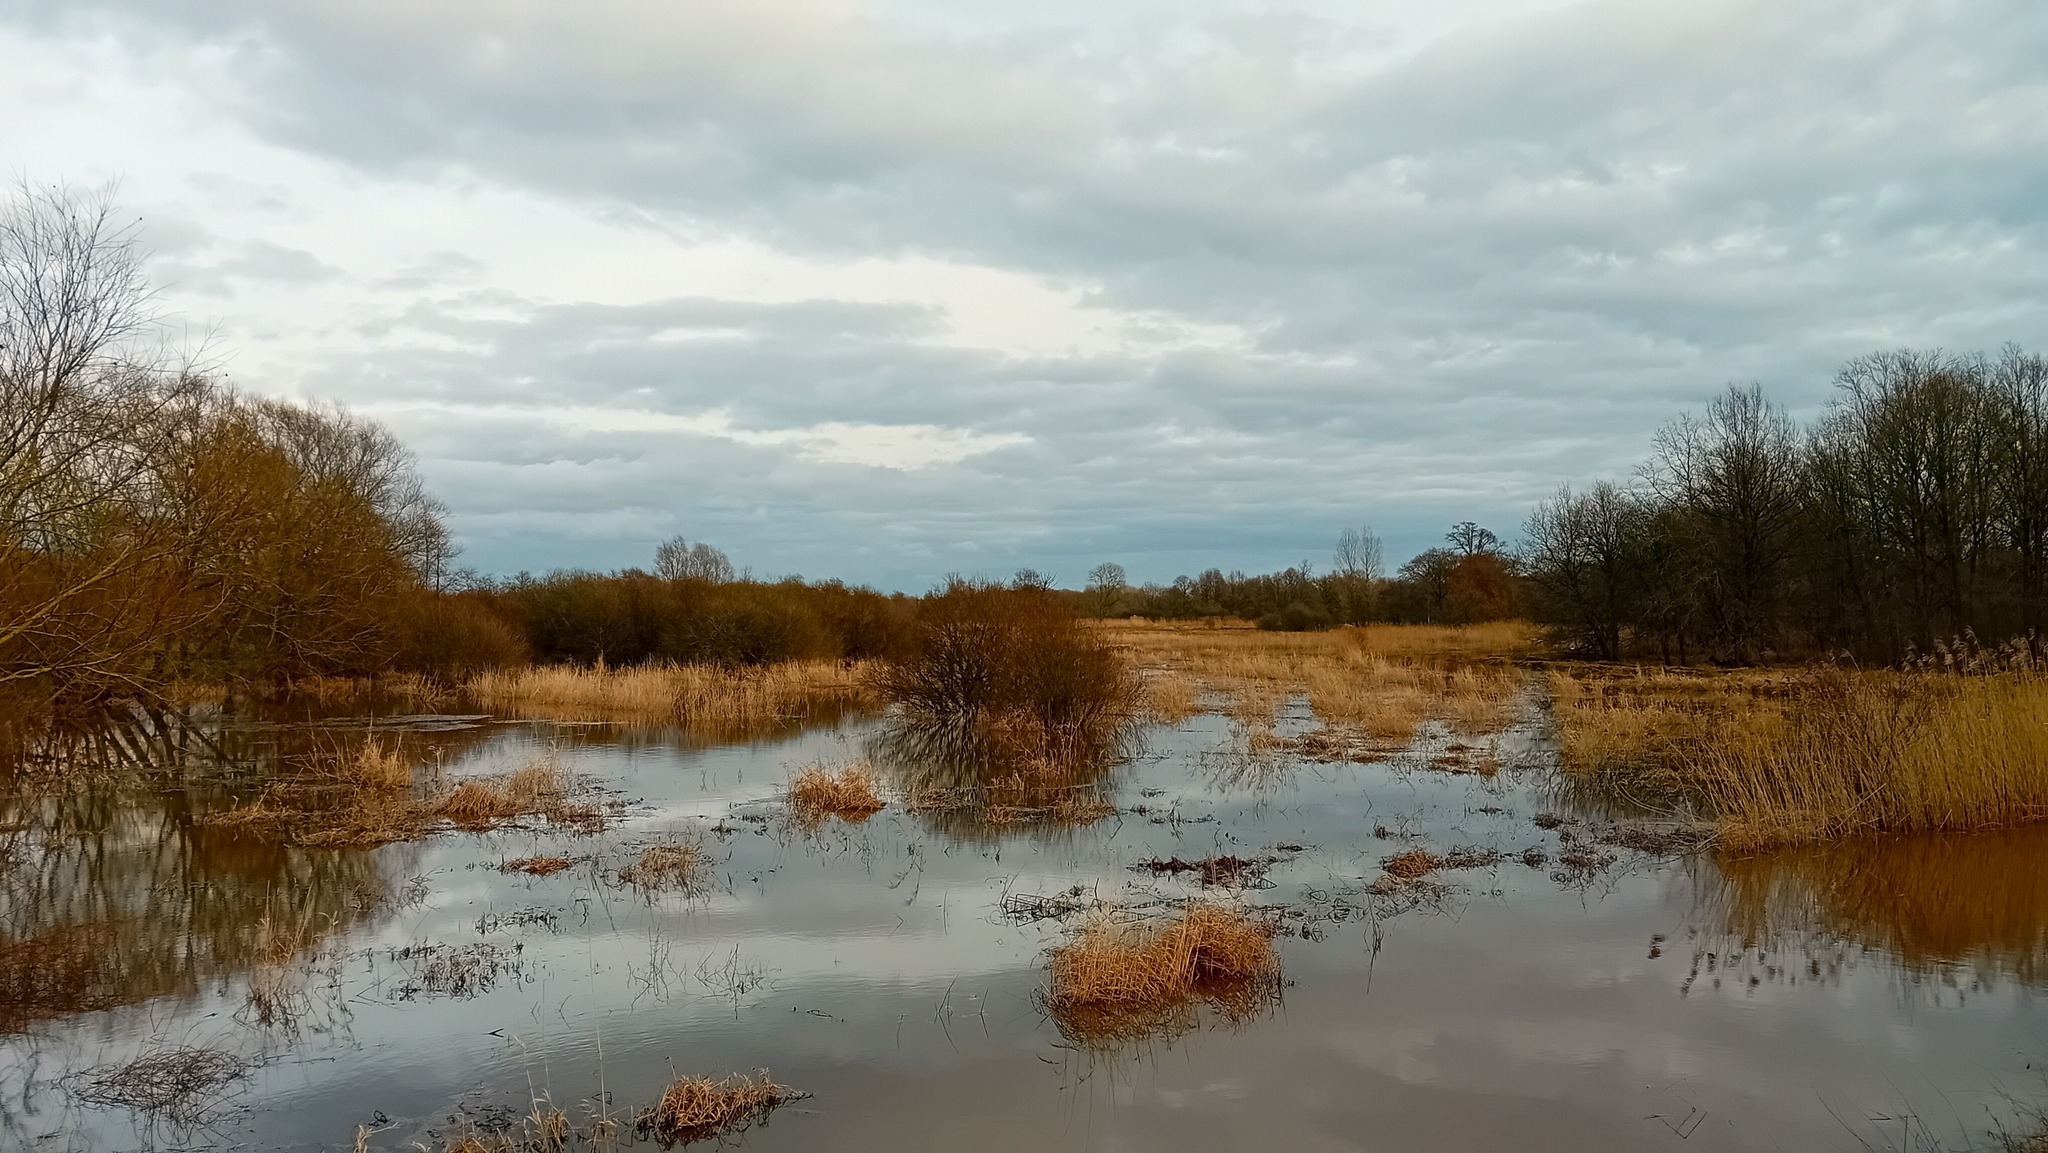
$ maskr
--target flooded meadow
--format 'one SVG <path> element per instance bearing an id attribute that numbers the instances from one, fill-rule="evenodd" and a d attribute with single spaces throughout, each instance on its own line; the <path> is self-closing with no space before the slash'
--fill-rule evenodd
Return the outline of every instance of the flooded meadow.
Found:
<path id="1" fill-rule="evenodd" d="M 579 1147 L 675 1141 L 642 1117 L 678 1077 L 768 1074 L 790 1098 L 717 1139 L 749 1148 L 1089 1150 L 1513 1148 L 1517 1150 L 2000 1149 L 1998 1131 L 2031 1132 L 2048 1027 L 2037 993 L 2048 974 L 2048 829 L 1835 844 L 1739 858 L 1700 848 L 1697 825 L 1648 805 L 1565 786 L 1544 700 L 1524 690 L 1483 738 L 1427 720 L 1407 743 L 1368 752 L 1331 746 L 1305 696 L 1280 699 L 1276 723 L 1253 731 L 1213 700 L 1198 699 L 1046 793 L 911 740 L 874 714 L 849 713 L 721 743 L 673 726 L 519 719 L 478 711 L 275 709 L 144 715 L 62 744 L 0 804 L 0 1145 L 27 1150 Z M 1050 958 L 1093 925 L 1155 922 L 1190 909 L 1227 909 L 1272 941 L 1278 971 L 1245 997 L 1195 996 L 1142 1013 L 1075 1012 L 1048 988 Z M 549 798 L 467 826 L 443 804 L 390 843 L 336 843 L 245 815 L 276 800 L 284 766 L 371 746 L 444 792 L 546 766 Z M 788 801 L 799 772 L 870 765 L 882 808 L 836 815 Z"/>

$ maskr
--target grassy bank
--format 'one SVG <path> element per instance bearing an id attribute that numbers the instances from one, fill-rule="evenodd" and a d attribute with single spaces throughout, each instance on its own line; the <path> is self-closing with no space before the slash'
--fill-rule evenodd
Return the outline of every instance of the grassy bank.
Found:
<path id="1" fill-rule="evenodd" d="M 1555 671 L 1548 677 L 1566 771 L 1640 795 L 1680 795 L 1692 798 L 1719 822 L 1722 847 L 1738 852 L 1880 832 L 1975 831 L 2048 819 L 2048 677 L 2029 670 L 1967 676 L 1932 670 L 1642 671 L 1589 667 Z"/>

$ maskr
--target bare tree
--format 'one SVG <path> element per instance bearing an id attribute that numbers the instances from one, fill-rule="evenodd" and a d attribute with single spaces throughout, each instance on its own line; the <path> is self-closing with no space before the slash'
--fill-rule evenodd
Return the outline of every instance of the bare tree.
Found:
<path id="1" fill-rule="evenodd" d="M 1523 568 L 1547 600 L 1550 616 L 1564 623 L 1579 644 L 1603 659 L 1619 657 L 1625 630 L 1637 620 L 1640 599 L 1649 578 L 1642 565 L 1649 518 L 1641 500 L 1609 482 L 1600 482 L 1578 495 L 1566 488 L 1534 510 L 1524 530 Z"/>
<path id="2" fill-rule="evenodd" d="M 731 583 L 735 578 L 735 568 L 725 553 L 702 540 L 693 544 L 680 535 L 660 544 L 656 551 L 656 575 L 669 581 L 694 580 L 716 583 Z"/>
<path id="3" fill-rule="evenodd" d="M 1464 521 L 1454 526 L 1446 535 L 1445 539 L 1460 555 L 1466 557 L 1499 553 L 1500 541 L 1495 533 L 1471 521 Z"/>
<path id="4" fill-rule="evenodd" d="M 1089 573 L 1089 585 L 1091 589 L 1115 592 L 1123 590 L 1128 584 L 1127 573 L 1123 566 L 1114 562 L 1104 562 L 1094 567 Z"/>
<path id="5" fill-rule="evenodd" d="M 1654 459 L 1644 472 L 1651 489 L 1664 503 L 1681 562 L 1695 577 L 1689 584 L 1701 592 L 1704 610 L 1721 642 L 1739 659 L 1754 659 L 1779 630 L 1789 568 L 1804 520 L 1806 478 L 1797 429 L 1784 411 L 1766 400 L 1759 386 L 1731 386 L 1698 417 L 1684 416 L 1657 434 Z"/>
<path id="6" fill-rule="evenodd" d="M 1333 557 L 1335 573 L 1349 578 L 1378 580 L 1383 574 L 1384 552 L 1382 541 L 1369 525 L 1357 528 L 1346 527 L 1340 534 Z"/>

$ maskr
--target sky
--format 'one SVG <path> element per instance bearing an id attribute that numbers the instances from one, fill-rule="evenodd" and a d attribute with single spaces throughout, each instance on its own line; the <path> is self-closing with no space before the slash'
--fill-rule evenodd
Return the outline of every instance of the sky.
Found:
<path id="1" fill-rule="evenodd" d="M 2035 0 L 1350 0 L 1346 2 L 847 0 L 0 0 L 0 163 L 32 182 L 118 183 L 167 311 L 244 391 L 348 404 L 410 443 L 473 568 L 486 573 L 648 565 L 663 538 L 708 539 L 760 576 L 833 577 L 916 592 L 953 573 L 1001 577 L 1028 566 L 1075 586 L 1102 560 L 1144 582 L 1208 568 L 1324 567 L 1343 527 L 1373 525 L 1397 562 L 1470 518 L 1507 536 L 1559 485 L 1630 477 L 1658 427 L 1733 383 L 1755 381 L 1801 418 L 1820 412 L 1842 360 L 1889 347 L 2048 346 L 2048 5 Z"/>

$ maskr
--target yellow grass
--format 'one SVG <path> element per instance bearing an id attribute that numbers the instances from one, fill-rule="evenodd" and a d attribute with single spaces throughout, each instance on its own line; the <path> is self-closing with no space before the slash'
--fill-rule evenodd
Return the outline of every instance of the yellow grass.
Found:
<path id="1" fill-rule="evenodd" d="M 535 815 L 591 833 L 602 827 L 602 811 L 568 802 L 569 780 L 552 752 L 543 754 L 505 779 L 471 779 L 436 797 L 415 790 L 410 764 L 395 753 L 375 749 L 331 766 L 320 767 L 304 778 L 278 780 L 253 802 L 208 815 L 205 822 L 318 847 L 367 847 L 423 837 L 441 817 L 464 829 L 483 830 L 522 816 Z"/>
<path id="2" fill-rule="evenodd" d="M 640 1117 L 640 1123 L 666 1145 L 698 1141 L 744 1126 L 799 1095 L 785 1086 L 775 1083 L 763 1069 L 756 1080 L 739 1075 L 720 1081 L 694 1076 L 678 1078 L 665 1090 L 659 1100 Z"/>
<path id="3" fill-rule="evenodd" d="M 1118 622 L 1097 626 L 1144 667 L 1150 711 L 1160 721 L 1173 721 L 1195 712 L 1198 693 L 1213 692 L 1224 698 L 1229 715 L 1245 730 L 1255 753 L 1268 744 L 1274 716 L 1291 695 L 1305 694 L 1314 713 L 1334 730 L 1359 734 L 1381 747 L 1406 745 L 1424 720 L 1439 719 L 1460 732 L 1477 735 L 1504 728 L 1528 677 L 1514 662 L 1541 651 L 1539 631 L 1522 621 L 1463 626 L 1370 625 L 1312 633 L 1283 633 L 1200 624 Z"/>
<path id="4" fill-rule="evenodd" d="M 570 857 L 555 855 L 545 855 L 510 859 L 501 863 L 500 870 L 506 872 L 516 872 L 545 877 L 571 868 L 574 863 Z"/>
<path id="5" fill-rule="evenodd" d="M 395 742 L 388 750 L 381 740 L 372 735 L 351 754 L 345 754 L 336 765 L 335 774 L 340 781 L 356 788 L 381 791 L 396 791 L 410 788 L 413 783 L 412 765 Z"/>
<path id="6" fill-rule="evenodd" d="M 562 805 L 567 793 L 567 783 L 557 760 L 550 753 L 516 771 L 509 779 L 502 782 L 478 779 L 465 780 L 433 807 L 435 813 L 467 828 L 489 828 L 498 822 L 528 814 L 545 814 Z"/>
<path id="7" fill-rule="evenodd" d="M 1088 1041 L 1128 1040 L 1182 1019 L 1179 1012 L 1205 999 L 1231 1014 L 1249 1012 L 1278 989 L 1280 958 L 1273 945 L 1274 925 L 1234 907 L 1195 901 L 1170 922 L 1146 922 L 1112 910 L 1095 914 L 1067 942 L 1051 951 L 1045 1002 L 1056 1023 L 1071 1036 Z"/>
<path id="8" fill-rule="evenodd" d="M 1845 670 L 1769 671 L 1638 670 L 1595 667 L 1553 671 L 1548 680 L 1565 769 L 1583 778 L 1632 789 L 1644 786 L 1692 795 L 1719 821 L 1719 843 L 1733 852 L 1824 840 L 1862 833 L 1985 829 L 2048 818 L 2048 677 L 2028 671 L 1969 677 L 1936 671 Z"/>
<path id="9" fill-rule="evenodd" d="M 807 766 L 789 782 L 787 794 L 792 815 L 799 824 L 815 827 L 831 816 L 854 822 L 862 821 L 886 806 L 878 792 L 879 778 L 873 767 L 863 760 L 842 766 L 836 772 L 822 764 Z"/>
<path id="10" fill-rule="evenodd" d="M 830 661 L 800 661 L 747 669 L 665 665 L 616 668 L 555 665 L 479 673 L 465 685 L 466 692 L 487 708 L 520 716 L 565 720 L 612 720 L 678 724 L 708 736 L 733 739 L 769 732 L 783 726 L 879 707 L 866 685 L 862 664 Z"/>
<path id="11" fill-rule="evenodd" d="M 644 890 L 671 889 L 694 890 L 698 885 L 702 871 L 708 863 L 708 855 L 700 845 L 691 841 L 650 846 L 636 861 L 618 869 L 619 881 Z"/>

